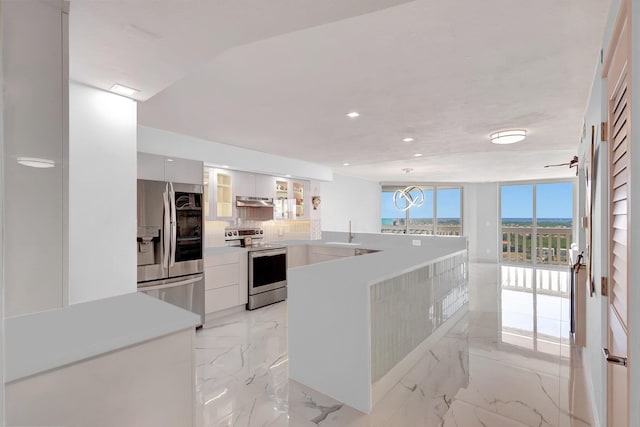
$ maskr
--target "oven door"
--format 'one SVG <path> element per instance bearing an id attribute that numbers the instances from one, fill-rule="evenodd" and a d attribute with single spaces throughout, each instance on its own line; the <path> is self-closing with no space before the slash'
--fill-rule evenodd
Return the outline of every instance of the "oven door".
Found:
<path id="1" fill-rule="evenodd" d="M 253 295 L 286 286 L 287 264 L 287 251 L 285 247 L 278 249 L 273 249 L 254 251 L 249 251 L 249 295 Z"/>

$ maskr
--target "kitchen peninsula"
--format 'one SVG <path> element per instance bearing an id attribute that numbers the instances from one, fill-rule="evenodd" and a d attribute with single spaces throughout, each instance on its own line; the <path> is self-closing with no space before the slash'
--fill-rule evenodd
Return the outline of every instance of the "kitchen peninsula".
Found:
<path id="1" fill-rule="evenodd" d="M 194 425 L 195 385 L 194 345 L 195 327 L 199 322 L 199 316 L 140 293 L 131 293 L 104 299 L 76 304 L 59 309 L 19 316 L 5 320 L 5 383 L 6 420 L 9 425 L 123 426 L 137 425 L 160 426 Z"/>
<path id="2" fill-rule="evenodd" d="M 375 234 L 359 234 L 352 245 L 348 243 L 347 233 L 324 232 L 322 242 L 288 242 L 292 251 L 296 245 L 307 244 L 328 247 L 373 249 L 379 252 L 305 265 L 288 270 L 288 334 L 290 378 L 343 402 L 363 412 L 370 412 L 374 404 L 389 390 L 426 350 L 430 342 L 465 312 L 467 300 L 467 246 L 465 237 L 426 236 L 422 237 Z"/>

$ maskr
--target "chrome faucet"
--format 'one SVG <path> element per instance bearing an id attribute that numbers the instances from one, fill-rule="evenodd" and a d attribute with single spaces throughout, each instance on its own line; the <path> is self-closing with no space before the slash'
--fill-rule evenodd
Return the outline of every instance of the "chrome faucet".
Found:
<path id="1" fill-rule="evenodd" d="M 348 239 L 348 243 L 352 243 L 352 241 L 355 237 L 354 233 L 353 235 L 352 233 L 351 220 L 349 220 L 349 226 Z"/>

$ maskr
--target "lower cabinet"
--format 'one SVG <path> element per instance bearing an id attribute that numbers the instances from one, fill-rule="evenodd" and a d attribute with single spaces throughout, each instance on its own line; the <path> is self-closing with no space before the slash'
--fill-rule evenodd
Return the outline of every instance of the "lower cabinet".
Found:
<path id="1" fill-rule="evenodd" d="M 308 245 L 301 245 L 299 246 L 291 245 L 287 247 L 287 268 L 293 268 L 303 266 L 309 264 L 308 257 Z"/>
<path id="2" fill-rule="evenodd" d="M 205 313 L 211 313 L 245 304 L 248 302 L 247 260 L 247 252 L 240 252 L 238 253 L 228 253 L 217 255 L 206 256 L 204 260 L 205 268 Z"/>

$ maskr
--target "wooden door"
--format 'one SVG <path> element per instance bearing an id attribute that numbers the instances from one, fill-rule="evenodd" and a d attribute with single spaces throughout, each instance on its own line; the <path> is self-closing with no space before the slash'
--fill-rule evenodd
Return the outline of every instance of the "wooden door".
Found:
<path id="1" fill-rule="evenodd" d="M 607 357 L 607 410 L 609 427 L 629 427 L 629 369 L 627 363 L 627 346 L 629 333 L 628 312 L 629 260 L 630 214 L 630 172 L 631 126 L 630 117 L 631 100 L 630 75 L 630 36 L 629 1 L 623 0 L 615 25 L 608 51 L 607 60 L 603 67 L 604 75 L 607 79 L 608 111 L 608 129 L 609 213 L 608 217 L 609 231 L 609 272 L 607 346 L 611 356 Z"/>

